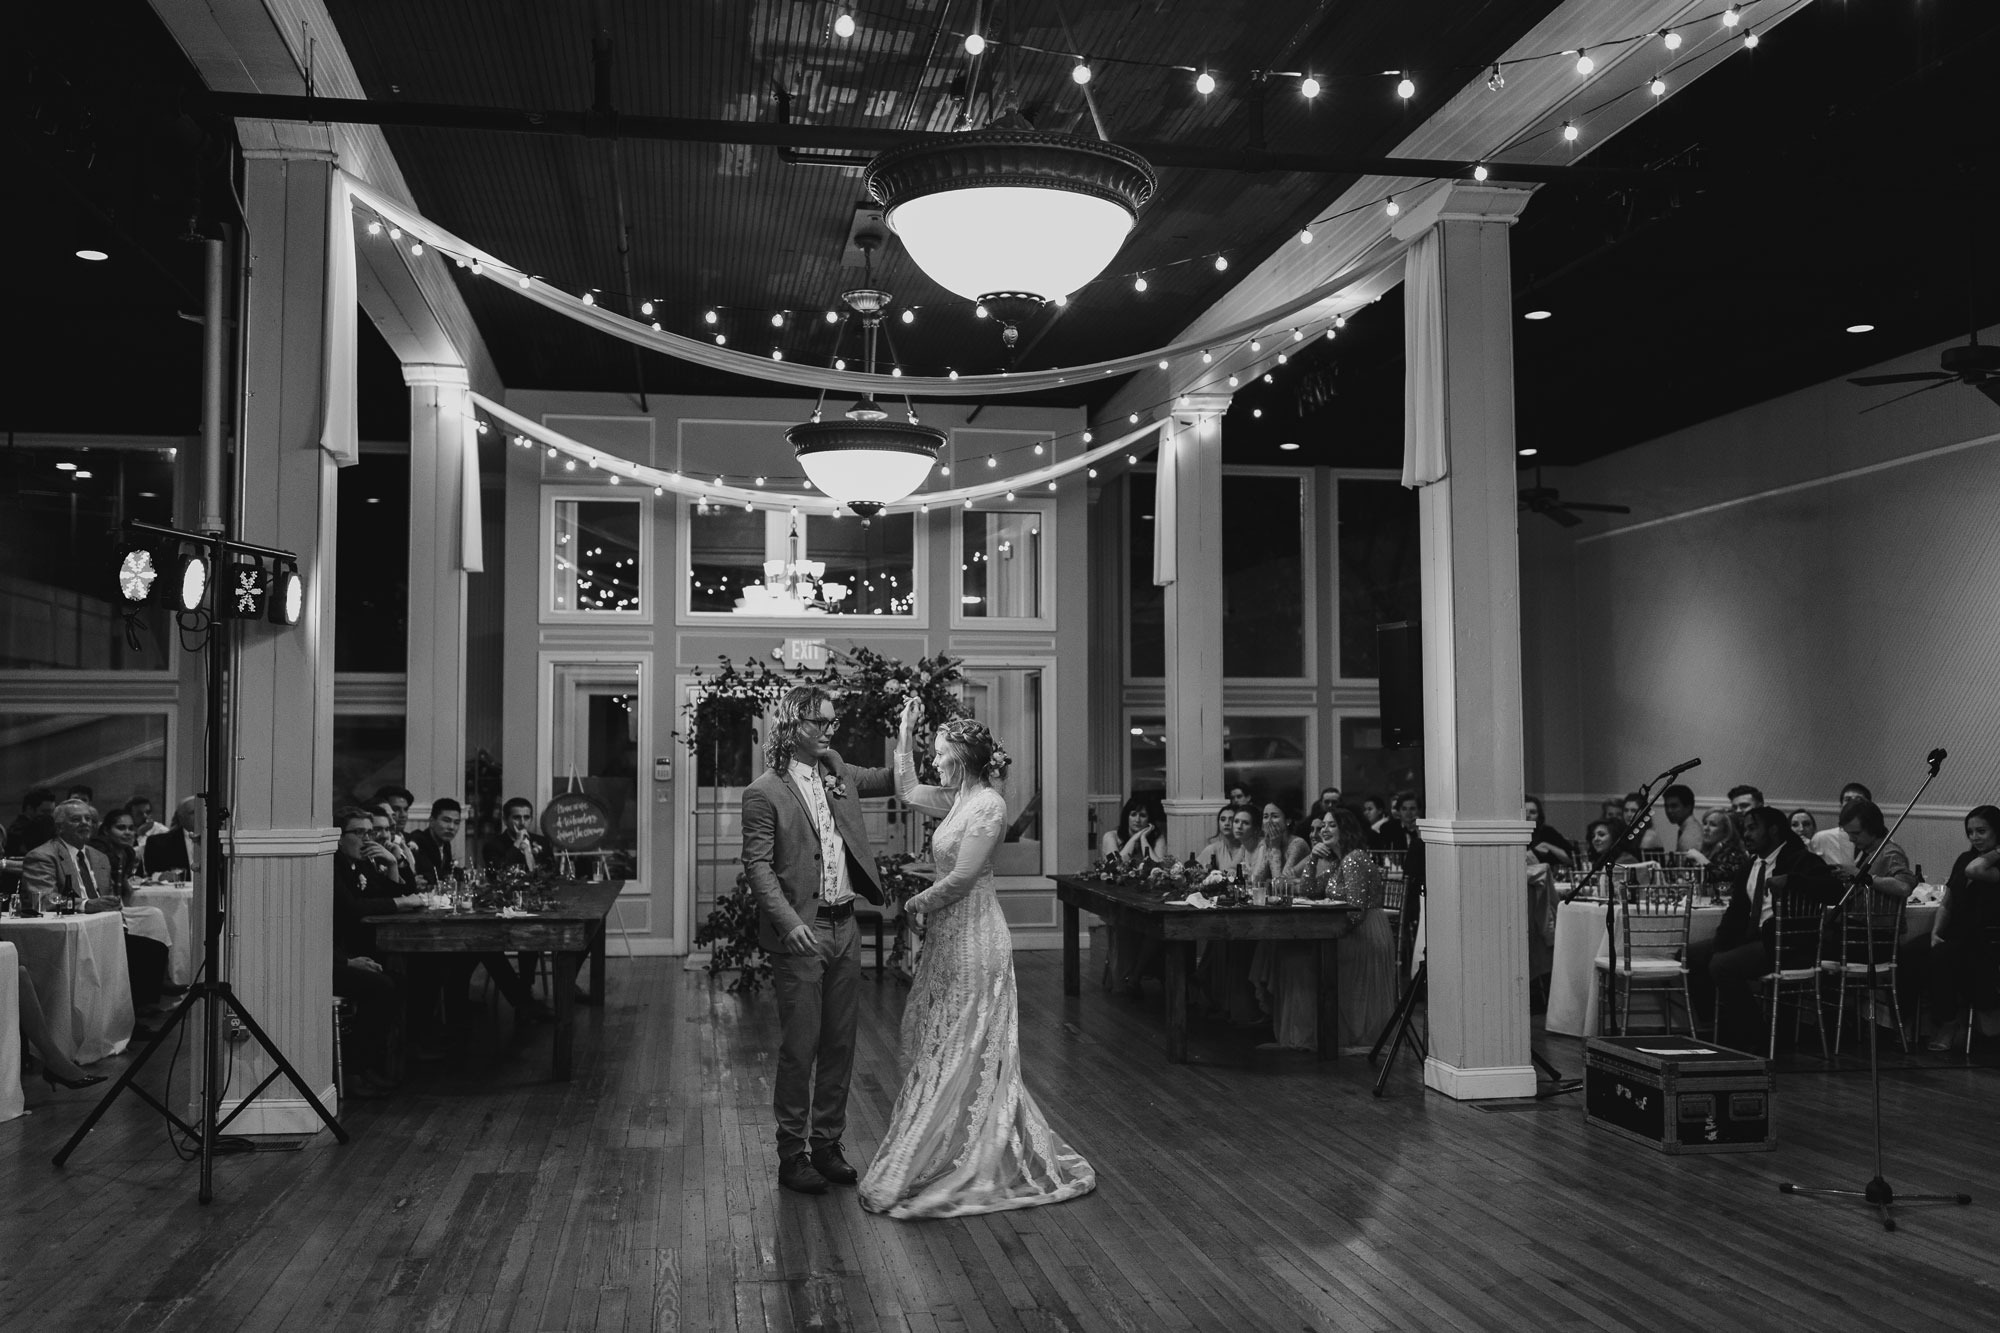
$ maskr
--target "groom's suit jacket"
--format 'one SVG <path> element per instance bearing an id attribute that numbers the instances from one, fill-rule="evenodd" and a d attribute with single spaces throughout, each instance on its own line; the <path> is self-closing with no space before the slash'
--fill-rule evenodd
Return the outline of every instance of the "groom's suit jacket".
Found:
<path id="1" fill-rule="evenodd" d="M 765 772 L 746 787 L 742 800 L 743 857 L 746 874 L 759 906 L 759 944 L 769 952 L 780 952 L 785 936 L 814 915 L 822 875 L 821 846 L 815 820 L 787 770 Z M 817 767 L 845 784 L 845 795 L 828 794 L 829 805 L 846 848 L 848 877 L 854 893 L 878 905 L 883 899 L 859 798 L 894 794 L 893 768 L 854 768 L 830 750 Z"/>

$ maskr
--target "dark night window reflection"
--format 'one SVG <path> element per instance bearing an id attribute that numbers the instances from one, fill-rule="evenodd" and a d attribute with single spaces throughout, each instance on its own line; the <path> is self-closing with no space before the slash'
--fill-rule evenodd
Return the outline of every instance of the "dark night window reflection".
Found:
<path id="1" fill-rule="evenodd" d="M 1130 652 L 1129 674 L 1135 678 L 1163 677 L 1165 589 L 1153 583 L 1153 565 L 1155 478 L 1152 472 L 1133 472 L 1127 476 L 1127 550 Z"/>
<path id="2" fill-rule="evenodd" d="M 1225 475 L 1222 484 L 1222 545 L 1224 602 L 1223 657 L 1225 677 L 1302 677 L 1305 673 L 1303 526 L 1304 489 L 1300 476 L 1294 475 Z"/>
<path id="3" fill-rule="evenodd" d="M 1421 617 L 1419 536 L 1416 495 L 1396 481 L 1343 479 L 1338 482 L 1339 674 L 1344 679 L 1370 679 L 1379 675 L 1378 625 L 1417 618 Z"/>
<path id="4" fill-rule="evenodd" d="M 407 669 L 409 513 L 409 460 L 405 454 L 368 452 L 355 464 L 337 471 L 337 527 L 335 593 L 335 668 L 337 672 L 400 673 Z"/>

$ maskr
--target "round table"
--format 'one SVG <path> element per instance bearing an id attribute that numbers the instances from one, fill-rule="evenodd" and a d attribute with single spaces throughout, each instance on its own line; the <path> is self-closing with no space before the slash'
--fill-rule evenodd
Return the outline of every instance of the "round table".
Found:
<path id="1" fill-rule="evenodd" d="M 33 982 L 53 1039 L 74 1062 L 86 1065 L 122 1051 L 131 1038 L 135 1016 L 125 952 L 124 920 L 118 911 L 26 918 L 0 917 L 0 939 L 16 945 L 20 963 Z"/>
<path id="2" fill-rule="evenodd" d="M 193 931 L 191 921 L 193 886 L 187 883 L 152 883 L 136 881 L 131 886 L 130 905 L 158 908 L 164 916 L 170 936 L 169 982 L 176 986 L 189 986 L 193 980 Z"/>
<path id="3" fill-rule="evenodd" d="M 13 944 L 0 941 L 0 1123 L 24 1114 L 25 1102 L 21 1081 L 21 1064 L 22 1046 L 19 1031 L 18 995 L 17 988 L 18 952 Z"/>

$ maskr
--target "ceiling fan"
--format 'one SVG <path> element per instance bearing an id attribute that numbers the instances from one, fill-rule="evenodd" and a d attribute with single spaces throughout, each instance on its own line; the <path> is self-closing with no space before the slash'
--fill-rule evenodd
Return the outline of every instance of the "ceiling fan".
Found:
<path id="1" fill-rule="evenodd" d="M 1519 493 L 1521 510 L 1540 514 L 1565 527 L 1575 527 L 1583 521 L 1574 510 L 1628 515 L 1631 511 L 1628 506 L 1588 502 L 1562 502 L 1558 489 L 1541 485 L 1541 468 L 1535 470 L 1535 486 L 1523 488 Z"/>
<path id="2" fill-rule="evenodd" d="M 1953 382 L 1971 385 L 1996 404 L 2000 406 L 2000 346 L 1980 344 L 1975 326 L 1966 345 L 1947 348 L 1940 357 L 1941 370 L 1936 371 L 1850 377 L 1849 382 L 1863 387 L 1893 384 L 1920 384 L 1924 386 L 1863 409 L 1864 414 Z"/>

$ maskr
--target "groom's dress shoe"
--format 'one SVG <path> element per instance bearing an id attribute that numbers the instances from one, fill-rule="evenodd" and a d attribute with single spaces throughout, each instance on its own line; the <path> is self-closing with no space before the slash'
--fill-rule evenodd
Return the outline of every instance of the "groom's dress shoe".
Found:
<path id="1" fill-rule="evenodd" d="M 801 1152 L 780 1162 L 779 1183 L 784 1188 L 805 1194 L 825 1194 L 828 1189 L 828 1180 L 815 1167 L 812 1154 Z"/>
<path id="2" fill-rule="evenodd" d="M 845 1160 L 840 1142 L 828 1142 L 816 1146 L 811 1154 L 811 1165 L 826 1181 L 843 1186 L 857 1184 L 859 1172 Z"/>

